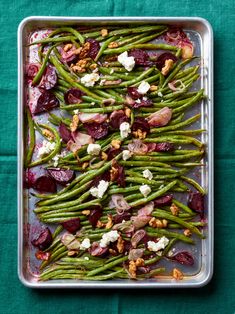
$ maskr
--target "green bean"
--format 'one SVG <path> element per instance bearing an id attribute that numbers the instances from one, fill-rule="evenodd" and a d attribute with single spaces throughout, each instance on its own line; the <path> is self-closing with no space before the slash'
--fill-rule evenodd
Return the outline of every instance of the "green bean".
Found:
<path id="1" fill-rule="evenodd" d="M 133 49 L 137 49 L 156 50 L 165 50 L 176 51 L 178 48 L 175 46 L 173 46 L 165 44 L 144 44 L 139 43 L 135 44 L 132 44 L 128 45 L 118 48 L 108 49 L 104 50 L 103 54 L 116 54 Z"/>
<path id="2" fill-rule="evenodd" d="M 71 42 L 73 38 L 74 39 L 77 37 L 71 36 L 64 36 L 64 37 L 48 38 L 47 38 L 40 40 L 34 42 L 28 45 L 29 46 L 35 45 L 38 44 L 55 43 L 56 41 L 56 43 Z"/>
<path id="3" fill-rule="evenodd" d="M 123 256 L 125 257 L 122 257 L 116 260 L 106 264 L 103 266 L 97 268 L 87 273 L 87 277 L 93 276 L 99 273 L 104 272 L 104 271 L 113 267 L 127 260 L 128 258 L 128 256 Z"/>
<path id="4" fill-rule="evenodd" d="M 183 242 L 191 244 L 194 244 L 194 242 L 191 238 L 187 237 L 184 235 L 176 232 L 172 232 L 165 229 L 154 228 L 146 227 L 147 234 L 152 237 L 165 236 L 170 238 L 174 238 Z"/>
<path id="5" fill-rule="evenodd" d="M 191 178 L 185 176 L 181 176 L 182 179 L 193 186 L 194 187 L 201 193 L 204 195 L 205 194 L 205 190 L 199 185 L 201 184 L 199 184 L 194 180 Z"/>
<path id="6" fill-rule="evenodd" d="M 32 119 L 32 117 L 30 111 L 28 107 L 26 107 L 26 111 L 27 121 L 29 129 L 29 139 L 30 141 L 29 146 L 26 157 L 25 162 L 25 167 L 27 167 L 31 162 L 32 157 L 33 155 L 35 144 L 35 136 L 34 123 Z"/>

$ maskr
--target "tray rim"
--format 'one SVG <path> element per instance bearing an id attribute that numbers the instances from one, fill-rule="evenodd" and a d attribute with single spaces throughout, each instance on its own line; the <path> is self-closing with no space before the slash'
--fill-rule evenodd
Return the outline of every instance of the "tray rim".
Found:
<path id="1" fill-rule="evenodd" d="M 18 200 L 17 204 L 18 208 L 18 250 L 17 254 L 18 258 L 18 277 L 24 286 L 31 288 L 187 288 L 197 288 L 202 287 L 209 283 L 212 278 L 214 269 L 213 261 L 214 257 L 214 170 L 214 146 L 213 125 L 214 117 L 213 110 L 214 100 L 213 79 L 214 75 L 213 62 L 213 54 L 214 50 L 213 39 L 213 30 L 211 25 L 206 19 L 199 17 L 184 17 L 186 16 L 174 17 L 146 16 L 145 17 L 135 16 L 84 17 L 72 16 L 28 16 L 21 21 L 18 27 L 17 37 L 18 59 L 18 134 L 17 153 L 18 159 L 17 172 Z M 121 281 L 103 282 L 85 282 L 81 281 L 75 282 L 68 282 L 60 283 L 51 281 L 45 282 L 32 282 L 26 279 L 23 273 L 23 257 L 22 253 L 23 241 L 23 190 L 22 186 L 23 170 L 23 160 L 22 156 L 23 148 L 22 142 L 23 126 L 23 118 L 22 114 L 23 100 L 23 77 L 22 64 L 23 60 L 22 49 L 22 37 L 23 31 L 27 24 L 36 21 L 55 22 L 101 22 L 111 22 L 115 21 L 119 22 L 154 22 L 163 23 L 192 22 L 201 24 L 206 28 L 209 35 L 210 47 L 210 57 L 208 63 L 208 81 L 210 84 L 208 90 L 209 103 L 208 104 L 209 115 L 208 120 L 208 143 L 211 143 L 208 147 L 208 176 L 209 180 L 208 191 L 208 198 L 210 206 L 208 209 L 208 216 L 211 215 L 208 224 L 210 230 L 210 234 L 208 233 L 209 250 L 210 258 L 207 272 L 203 280 L 194 283 L 186 282 L 166 282 L 162 283 L 156 282 L 135 282 L 131 281 L 125 282 Z"/>

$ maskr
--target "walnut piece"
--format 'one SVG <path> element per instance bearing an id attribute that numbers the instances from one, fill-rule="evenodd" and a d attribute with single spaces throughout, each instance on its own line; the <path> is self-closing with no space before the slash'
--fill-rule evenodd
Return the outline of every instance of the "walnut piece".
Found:
<path id="1" fill-rule="evenodd" d="M 73 45 L 70 43 L 69 43 L 65 45 L 63 49 L 65 52 L 69 51 L 72 47 Z"/>
<path id="2" fill-rule="evenodd" d="M 189 229 L 185 229 L 184 232 L 183 232 L 186 237 L 190 237 L 192 234 L 192 233 Z"/>
<path id="3" fill-rule="evenodd" d="M 119 173 L 117 168 L 113 167 L 112 167 L 110 171 L 110 179 L 111 181 L 115 181 L 117 179 L 118 175 L 118 173 Z"/>
<path id="4" fill-rule="evenodd" d="M 92 71 L 96 69 L 98 66 L 96 63 L 92 63 L 89 67 Z"/>
<path id="5" fill-rule="evenodd" d="M 183 278 L 183 274 L 179 269 L 175 268 L 173 270 L 173 274 L 172 275 L 174 279 L 178 280 L 182 280 Z"/>
<path id="6" fill-rule="evenodd" d="M 98 228 L 102 228 L 106 225 L 103 223 L 99 220 L 98 219 L 96 226 Z"/>
<path id="7" fill-rule="evenodd" d="M 168 221 L 165 219 L 161 220 L 154 217 L 149 221 L 149 225 L 154 228 L 166 228 L 168 224 Z"/>
<path id="8" fill-rule="evenodd" d="M 47 139 L 50 140 L 54 140 L 55 138 L 54 134 L 49 130 L 47 129 L 43 129 L 42 134 L 43 132 L 44 137 L 45 135 Z"/>
<path id="9" fill-rule="evenodd" d="M 88 162 L 84 162 L 82 165 L 82 169 L 86 169 L 88 167 L 89 163 Z"/>
<path id="10" fill-rule="evenodd" d="M 165 64 L 161 71 L 161 72 L 164 76 L 168 74 L 174 63 L 175 62 L 171 59 L 167 59 L 166 61 L 165 59 Z"/>
<path id="11" fill-rule="evenodd" d="M 109 46 L 107 47 L 113 49 L 111 48 L 116 48 L 120 45 L 116 42 L 112 42 L 108 45 Z"/>
<path id="12" fill-rule="evenodd" d="M 73 114 L 71 125 L 70 123 L 70 128 L 71 132 L 72 132 L 76 131 L 79 123 L 79 116 L 75 114 L 74 116 Z"/>
<path id="13" fill-rule="evenodd" d="M 159 86 L 153 85 L 150 86 L 150 91 L 157 91 L 158 87 Z"/>
<path id="14" fill-rule="evenodd" d="M 129 118 L 131 115 L 131 109 L 129 108 L 125 108 L 125 115 Z"/>
<path id="15" fill-rule="evenodd" d="M 144 266 L 145 264 L 145 262 L 143 258 L 137 258 L 137 261 L 136 259 L 135 263 L 137 267 Z"/>
<path id="16" fill-rule="evenodd" d="M 105 227 L 105 229 L 110 229 L 113 225 L 112 216 L 110 215 L 108 215 L 108 221 Z"/>
<path id="17" fill-rule="evenodd" d="M 124 241 L 120 235 L 117 242 L 117 248 L 119 253 L 123 253 L 124 249 Z"/>
<path id="18" fill-rule="evenodd" d="M 101 159 L 106 161 L 108 159 L 108 155 L 104 152 L 102 152 L 101 155 Z"/>
<path id="19" fill-rule="evenodd" d="M 146 138 L 147 132 L 145 132 L 139 129 L 136 130 L 138 131 L 133 131 L 132 133 L 134 136 L 135 137 L 141 140 Z"/>
<path id="20" fill-rule="evenodd" d="M 79 58 L 82 59 L 86 58 L 90 50 L 90 43 L 88 42 L 86 42 L 83 46 L 79 53 Z"/>
<path id="21" fill-rule="evenodd" d="M 101 29 L 101 35 L 102 37 L 106 37 L 108 34 L 108 30 L 106 29 Z"/>
<path id="22" fill-rule="evenodd" d="M 173 202 L 171 206 L 170 205 L 170 210 L 172 214 L 172 215 L 177 216 L 178 216 L 179 212 L 179 210 L 178 206 L 176 206 Z"/>
<path id="23" fill-rule="evenodd" d="M 90 214 L 90 210 L 83 210 L 82 213 L 83 215 L 88 216 Z"/>
<path id="24" fill-rule="evenodd" d="M 130 261 L 129 264 L 129 273 L 131 277 L 131 278 L 135 279 L 136 277 L 136 271 L 137 269 L 135 261 Z"/>
<path id="25" fill-rule="evenodd" d="M 113 140 L 112 139 L 111 144 L 115 149 L 119 149 L 121 144 L 121 141 L 119 140 Z"/>
<path id="26" fill-rule="evenodd" d="M 83 73 L 87 70 L 86 69 L 76 65 L 71 65 L 71 67 L 70 67 L 73 72 Z"/>

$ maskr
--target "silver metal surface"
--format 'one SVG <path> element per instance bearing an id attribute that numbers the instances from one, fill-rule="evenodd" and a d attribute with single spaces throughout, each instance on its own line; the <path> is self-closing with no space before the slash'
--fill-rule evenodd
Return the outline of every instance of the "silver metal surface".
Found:
<path id="1" fill-rule="evenodd" d="M 214 216 L 213 212 L 214 208 L 213 202 L 214 196 L 213 181 L 213 81 L 213 34 L 211 26 L 206 20 L 197 17 L 193 18 L 185 17 L 125 17 L 86 17 L 30 17 L 23 20 L 20 24 L 18 30 L 18 274 L 19 278 L 24 285 L 34 288 L 147 288 L 200 287 L 206 285 L 210 280 L 213 274 Z M 176 25 L 186 30 L 195 45 L 195 53 L 202 58 L 201 77 L 197 87 L 204 89 L 208 99 L 202 101 L 200 110 L 202 117 L 198 127 L 204 128 L 208 131 L 200 137 L 205 144 L 207 155 L 204 161 L 205 167 L 201 173 L 201 183 L 207 191 L 206 209 L 207 226 L 204 231 L 207 237 L 203 240 L 199 240 L 196 247 L 197 259 L 196 266 L 191 273 L 186 274 L 185 278 L 181 281 L 176 281 L 169 277 L 164 276 L 154 279 L 141 281 L 125 280 L 113 280 L 102 282 L 96 282 L 72 280 L 62 280 L 43 282 L 38 282 L 33 268 L 30 262 L 33 254 L 29 244 L 28 235 L 28 230 L 32 221 L 32 213 L 30 207 L 29 196 L 23 189 L 23 122 L 23 107 L 26 102 L 26 97 L 24 81 L 24 68 L 27 58 L 27 48 L 25 47 L 29 34 L 41 28 L 50 28 L 63 25 L 91 25 L 96 23 L 103 24 L 120 24 L 124 23 L 137 24 L 159 23 L 164 24 Z"/>

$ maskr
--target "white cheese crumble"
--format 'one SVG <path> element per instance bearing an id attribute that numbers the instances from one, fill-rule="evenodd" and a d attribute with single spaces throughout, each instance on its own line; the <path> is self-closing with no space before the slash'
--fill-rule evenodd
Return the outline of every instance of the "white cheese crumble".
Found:
<path id="1" fill-rule="evenodd" d="M 80 246 L 80 249 L 83 250 L 89 249 L 91 245 L 90 240 L 89 238 L 85 238 L 82 242 Z"/>
<path id="2" fill-rule="evenodd" d="M 102 238 L 100 242 L 100 246 L 103 247 L 109 246 L 110 242 L 114 242 L 118 240 L 119 236 L 118 232 L 116 231 L 118 230 L 112 230 L 108 232 L 104 234 L 103 234 Z"/>
<path id="3" fill-rule="evenodd" d="M 90 259 L 88 258 L 90 257 L 86 256 L 85 255 L 84 260 L 88 260 L 87 261 Z"/>
<path id="4" fill-rule="evenodd" d="M 44 140 L 43 141 L 42 145 L 39 149 L 38 152 L 38 156 L 39 158 L 44 155 L 48 154 L 53 150 L 55 149 L 56 144 L 54 142 L 52 143 L 48 141 Z"/>
<path id="5" fill-rule="evenodd" d="M 79 114 L 79 109 L 76 109 L 72 112 L 77 115 Z"/>
<path id="6" fill-rule="evenodd" d="M 120 129 L 120 135 L 123 140 L 125 138 L 128 137 L 129 133 L 131 133 L 131 131 L 130 124 L 127 122 L 123 122 L 122 124 L 121 122 Z"/>
<path id="7" fill-rule="evenodd" d="M 114 69 L 111 69 L 110 72 L 110 74 L 113 74 L 114 73 Z"/>
<path id="8" fill-rule="evenodd" d="M 163 94 L 159 91 L 157 94 L 159 97 L 163 97 Z"/>
<path id="9" fill-rule="evenodd" d="M 107 80 L 103 79 L 100 81 L 100 85 L 103 86 L 106 81 Z"/>
<path id="10" fill-rule="evenodd" d="M 130 157 L 131 159 L 132 154 L 133 153 L 128 150 L 123 150 L 122 155 L 122 159 L 125 161 L 129 159 Z"/>
<path id="11" fill-rule="evenodd" d="M 124 52 L 118 56 L 118 62 L 119 62 L 123 65 L 126 70 L 130 72 L 134 68 L 135 64 L 135 61 L 133 56 L 129 57 L 127 51 Z"/>
<path id="12" fill-rule="evenodd" d="M 144 197 L 148 197 L 147 196 L 151 191 L 151 187 L 149 185 L 145 184 L 143 185 L 141 185 L 139 189 L 141 193 Z"/>
<path id="13" fill-rule="evenodd" d="M 102 180 L 101 180 L 98 185 L 97 187 L 94 187 L 90 189 L 90 191 L 91 195 L 97 198 L 102 198 L 107 189 L 109 185 L 109 182 Z"/>
<path id="14" fill-rule="evenodd" d="M 98 144 L 89 144 L 87 148 L 87 152 L 89 155 L 93 155 L 95 156 L 99 155 L 99 154 L 101 150 L 101 146 Z"/>
<path id="15" fill-rule="evenodd" d="M 142 81 L 137 90 L 140 94 L 146 94 L 150 88 L 150 84 L 148 82 L 144 81 Z"/>
<path id="16" fill-rule="evenodd" d="M 148 249 L 151 251 L 156 252 L 163 249 L 168 245 L 169 241 L 169 239 L 164 236 L 160 238 L 158 242 L 150 241 L 147 242 Z"/>
<path id="17" fill-rule="evenodd" d="M 56 167 L 58 166 L 59 159 L 59 155 L 57 155 L 53 157 L 52 160 L 54 161 L 53 166 Z"/>
<path id="18" fill-rule="evenodd" d="M 143 177 L 149 180 L 152 180 L 153 179 L 153 175 L 151 171 L 148 169 L 147 169 L 143 171 Z"/>
<path id="19" fill-rule="evenodd" d="M 81 83 L 87 87 L 93 87 L 95 83 L 96 82 L 98 81 L 100 77 L 99 74 L 95 73 L 90 73 L 92 74 L 87 74 L 82 77 L 81 79 Z"/>
<path id="20" fill-rule="evenodd" d="M 95 105 L 95 102 L 92 102 L 89 104 L 94 105 Z"/>

